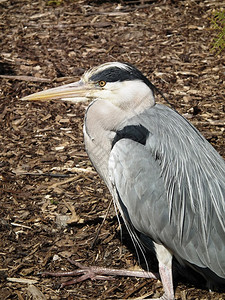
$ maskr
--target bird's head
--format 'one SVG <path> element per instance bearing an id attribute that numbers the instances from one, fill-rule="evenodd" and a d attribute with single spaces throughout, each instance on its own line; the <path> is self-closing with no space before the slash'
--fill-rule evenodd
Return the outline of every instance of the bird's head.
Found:
<path id="1" fill-rule="evenodd" d="M 154 87 L 146 77 L 137 69 L 131 65 L 125 63 L 113 62 L 103 64 L 88 71 L 81 77 L 80 81 L 69 84 L 46 90 L 25 97 L 21 100 L 35 100 L 44 101 L 57 99 L 63 101 L 67 101 L 76 103 L 91 100 L 104 100 L 109 101 L 113 104 L 123 109 L 127 109 L 141 105 L 142 101 L 147 99 L 149 106 L 154 105 L 154 94 L 153 96 Z"/>

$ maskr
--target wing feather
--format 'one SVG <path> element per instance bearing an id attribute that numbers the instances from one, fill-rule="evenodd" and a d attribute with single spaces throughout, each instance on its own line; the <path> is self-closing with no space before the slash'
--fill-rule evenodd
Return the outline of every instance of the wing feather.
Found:
<path id="1" fill-rule="evenodd" d="M 129 120 L 125 125 L 140 124 L 149 130 L 149 136 L 144 146 L 130 139 L 123 139 L 117 142 L 111 152 L 109 162 L 109 172 L 112 183 L 116 188 L 135 228 L 141 232 L 149 236 L 156 242 L 163 244 L 173 251 L 174 255 L 190 263 L 203 268 L 208 268 L 221 277 L 225 279 L 225 162 L 209 143 L 189 122 L 176 112 L 162 105 L 158 105 Z"/>

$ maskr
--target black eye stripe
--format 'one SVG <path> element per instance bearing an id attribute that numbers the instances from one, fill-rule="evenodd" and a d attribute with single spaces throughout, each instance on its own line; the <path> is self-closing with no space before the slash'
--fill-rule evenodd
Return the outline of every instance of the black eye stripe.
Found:
<path id="1" fill-rule="evenodd" d="M 154 90 L 154 88 L 150 81 L 142 74 L 139 70 L 132 66 L 127 64 L 127 69 L 123 68 L 120 68 L 116 66 L 110 67 L 104 70 L 92 75 L 90 78 L 91 81 L 98 82 L 102 81 L 111 82 L 131 80 L 137 80 L 137 79 L 142 81 L 147 85 L 148 85 L 151 90 Z"/>
<path id="2" fill-rule="evenodd" d="M 92 78 L 91 76 L 90 80 L 95 81 L 99 81 L 103 80 L 108 82 L 112 82 L 121 81 L 129 79 L 129 73 L 125 70 L 121 69 L 117 67 L 112 67 L 99 72 L 99 73 L 92 75 Z"/>

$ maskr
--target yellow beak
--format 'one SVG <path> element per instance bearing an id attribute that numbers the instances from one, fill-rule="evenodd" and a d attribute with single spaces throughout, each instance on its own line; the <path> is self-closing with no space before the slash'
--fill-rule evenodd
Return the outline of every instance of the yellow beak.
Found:
<path id="1" fill-rule="evenodd" d="M 80 102 L 84 102 L 90 99 L 91 97 L 91 92 L 95 90 L 96 90 L 94 84 L 86 83 L 81 80 L 80 81 L 61 86 L 35 93 L 24 97 L 20 100 L 40 101 L 57 100 L 73 102 L 75 103 Z"/>

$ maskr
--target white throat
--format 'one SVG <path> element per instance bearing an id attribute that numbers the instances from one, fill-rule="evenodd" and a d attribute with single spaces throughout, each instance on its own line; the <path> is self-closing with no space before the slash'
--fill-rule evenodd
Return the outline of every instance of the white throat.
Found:
<path id="1" fill-rule="evenodd" d="M 88 113 L 86 115 L 86 128 L 89 133 L 94 136 L 103 134 L 103 131 L 115 131 L 119 129 L 121 125 L 127 120 L 141 113 L 155 104 L 155 102 L 152 90 L 143 82 L 139 80 L 130 81 L 107 83 L 107 87 L 99 93 L 95 95 L 96 99 L 89 105 L 88 109 Z"/>

